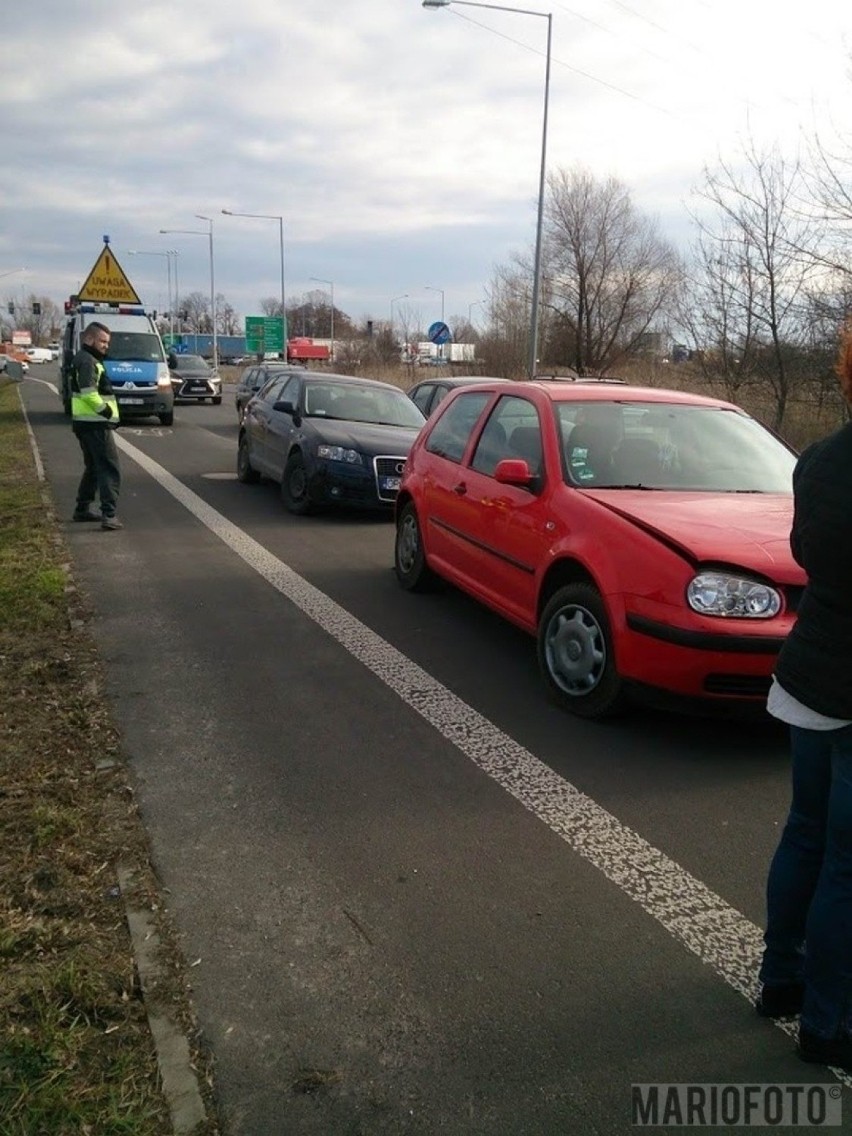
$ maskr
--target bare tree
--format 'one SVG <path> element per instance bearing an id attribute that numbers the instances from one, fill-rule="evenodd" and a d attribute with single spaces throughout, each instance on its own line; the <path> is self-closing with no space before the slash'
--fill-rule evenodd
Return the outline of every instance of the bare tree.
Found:
<path id="1" fill-rule="evenodd" d="M 180 313 L 186 313 L 186 321 L 195 332 L 210 332 L 210 301 L 208 296 L 196 291 L 186 294 L 180 301 Z"/>
<path id="2" fill-rule="evenodd" d="M 222 293 L 216 293 L 216 316 L 217 334 L 229 336 L 242 334 L 243 325 L 238 313 Z"/>
<path id="3" fill-rule="evenodd" d="M 545 279 L 542 292 L 544 305 L 550 312 L 550 327 L 541 331 L 547 353 L 558 361 L 568 361 L 578 373 L 605 372 L 630 355 L 650 329 L 663 319 L 673 302 L 680 279 L 681 264 L 673 247 L 660 236 L 656 220 L 638 213 L 624 184 L 613 177 L 601 182 L 586 170 L 559 170 L 548 178 L 549 197 L 546 210 Z"/>
<path id="4" fill-rule="evenodd" d="M 0 333 L 3 339 L 11 339 L 12 330 L 30 331 L 33 345 L 42 345 L 59 331 L 62 313 L 58 305 L 47 296 L 39 296 L 32 292 L 26 294 L 22 291 L 16 296 L 10 295 L 4 300 L 0 320 Z M 10 305 L 14 311 L 9 311 Z"/>
<path id="5" fill-rule="evenodd" d="M 511 378 L 521 377 L 527 373 L 531 294 L 531 277 L 529 267 L 518 263 L 507 266 L 497 266 L 487 292 L 490 317 L 490 329 L 481 337 L 477 355 L 482 359 L 485 372 L 490 375 Z"/>
<path id="6" fill-rule="evenodd" d="M 809 167 L 805 176 L 813 205 L 813 213 L 820 227 L 820 246 L 812 251 L 817 261 L 841 279 L 839 289 L 849 290 L 852 285 L 852 263 L 849 258 L 852 244 L 852 143 L 837 136 L 830 145 L 818 132 L 811 138 L 809 146 Z"/>
<path id="7" fill-rule="evenodd" d="M 723 225 L 719 238 L 700 231 L 693 253 L 693 263 L 678 301 L 678 320 L 698 348 L 693 359 L 708 382 L 721 384 L 728 399 L 736 402 L 742 389 L 755 381 L 757 371 L 754 302 L 755 279 L 747 252 L 738 242 L 738 234 Z"/>
<path id="8" fill-rule="evenodd" d="M 260 313 L 265 316 L 270 317 L 280 317 L 282 313 L 281 297 L 263 297 L 260 302 Z"/>
<path id="9" fill-rule="evenodd" d="M 401 303 L 396 306 L 394 313 L 393 324 L 388 324 L 388 332 L 390 341 L 393 345 L 393 355 L 396 361 L 400 359 L 405 346 L 413 347 L 422 334 L 420 328 L 422 317 L 419 306 L 408 303 Z"/>
<path id="10" fill-rule="evenodd" d="M 715 211 L 715 220 L 700 223 L 704 251 L 699 256 L 697 271 L 703 270 L 704 301 L 713 305 L 706 319 L 715 324 L 716 336 L 706 348 L 747 362 L 748 373 L 766 383 L 774 395 L 774 427 L 781 428 L 792 388 L 803 372 L 803 348 L 807 342 L 806 300 L 808 287 L 814 276 L 814 234 L 812 221 L 797 207 L 804 189 L 800 162 L 786 160 L 776 146 L 760 152 L 751 140 L 744 146 L 739 165 L 721 161 L 715 169 L 706 171 L 702 195 Z"/>

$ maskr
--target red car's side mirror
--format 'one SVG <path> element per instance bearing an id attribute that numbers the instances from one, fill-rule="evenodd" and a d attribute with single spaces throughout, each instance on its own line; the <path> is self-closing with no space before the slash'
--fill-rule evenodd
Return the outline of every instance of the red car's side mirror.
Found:
<path id="1" fill-rule="evenodd" d="M 508 458 L 498 462 L 493 475 L 496 481 L 500 483 L 526 486 L 535 480 L 535 476 L 531 471 L 526 459 Z"/>

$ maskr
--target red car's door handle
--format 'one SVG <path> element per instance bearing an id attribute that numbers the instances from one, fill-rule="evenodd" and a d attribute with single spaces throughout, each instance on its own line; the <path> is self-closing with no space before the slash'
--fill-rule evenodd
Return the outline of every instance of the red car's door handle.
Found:
<path id="1" fill-rule="evenodd" d="M 453 492 L 458 495 L 465 495 L 467 491 L 465 483 L 459 483 L 453 488 Z"/>

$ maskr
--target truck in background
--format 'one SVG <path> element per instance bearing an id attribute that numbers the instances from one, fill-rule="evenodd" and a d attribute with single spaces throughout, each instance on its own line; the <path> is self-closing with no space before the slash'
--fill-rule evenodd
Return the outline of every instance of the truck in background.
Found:
<path id="1" fill-rule="evenodd" d="M 329 361 L 331 357 L 329 345 L 316 342 L 312 339 L 305 337 L 295 337 L 287 340 L 287 361 L 296 363 L 306 361 Z"/>
<path id="2" fill-rule="evenodd" d="M 451 342 L 439 346 L 429 341 L 421 341 L 402 345 L 401 358 L 403 362 L 418 365 L 431 365 L 436 366 L 457 363 L 475 363 L 476 344 Z"/>
<path id="3" fill-rule="evenodd" d="M 287 340 L 286 361 L 296 363 L 311 361 L 327 362 L 331 360 L 330 342 L 304 337 L 294 337 Z M 260 357 L 246 350 L 246 336 L 228 335 L 217 335 L 217 350 L 220 364 L 227 364 L 234 361 L 249 362 L 256 361 Z M 179 352 L 189 352 L 209 359 L 212 355 L 213 345 L 212 334 L 180 333 L 173 336 L 165 336 L 165 342 Z M 281 356 L 267 353 L 264 358 L 273 359 Z"/>
<path id="4" fill-rule="evenodd" d="M 109 237 L 104 237 L 104 247 L 79 293 L 71 296 L 65 304 L 66 320 L 62 343 L 60 370 L 62 403 L 66 416 L 71 414 L 71 372 L 74 355 L 80 350 L 84 328 L 91 322 L 99 322 L 108 328 L 111 334 L 109 352 L 103 364 L 115 393 L 121 419 L 157 416 L 162 425 L 172 425 L 174 401 L 173 390 L 162 339 L 153 318 L 148 313 L 109 249 Z"/>

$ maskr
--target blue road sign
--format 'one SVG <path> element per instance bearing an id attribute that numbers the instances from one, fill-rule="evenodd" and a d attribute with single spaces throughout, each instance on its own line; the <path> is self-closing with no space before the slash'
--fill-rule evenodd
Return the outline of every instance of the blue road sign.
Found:
<path id="1" fill-rule="evenodd" d="M 444 344 L 450 341 L 452 337 L 449 327 L 443 321 L 436 321 L 428 327 L 427 335 L 430 342 L 440 345 Z"/>

